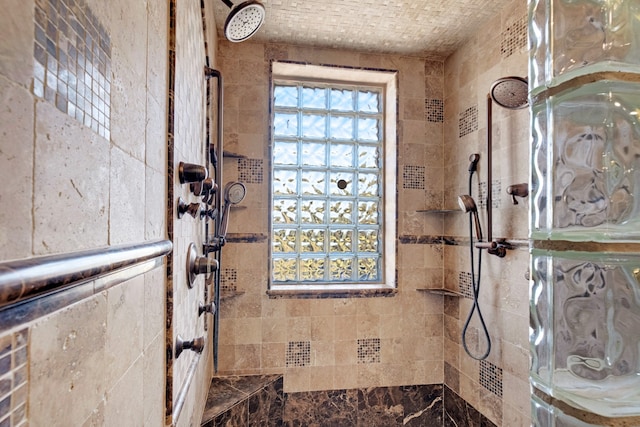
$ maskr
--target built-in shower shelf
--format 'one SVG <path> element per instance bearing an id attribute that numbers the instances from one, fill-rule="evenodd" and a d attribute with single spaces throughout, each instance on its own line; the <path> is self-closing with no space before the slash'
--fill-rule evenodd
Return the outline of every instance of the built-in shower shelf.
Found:
<path id="1" fill-rule="evenodd" d="M 431 213 L 444 214 L 446 213 L 463 212 L 459 209 L 420 209 L 422 210 L 418 210 L 415 212 Z"/>
<path id="2" fill-rule="evenodd" d="M 416 289 L 417 291 L 422 292 L 437 294 L 447 296 L 458 297 L 462 297 L 463 295 L 459 292 L 452 290 L 444 288 L 419 288 L 421 289 Z"/>
<path id="3" fill-rule="evenodd" d="M 221 291 L 220 295 L 220 299 L 223 300 L 231 299 L 232 298 L 246 294 L 245 293 L 245 291 L 239 291 L 235 290 L 237 291 Z"/>
<path id="4" fill-rule="evenodd" d="M 228 158 L 239 158 L 246 159 L 247 157 L 247 156 L 237 153 L 232 152 L 225 150 L 223 152 L 223 157 Z"/>

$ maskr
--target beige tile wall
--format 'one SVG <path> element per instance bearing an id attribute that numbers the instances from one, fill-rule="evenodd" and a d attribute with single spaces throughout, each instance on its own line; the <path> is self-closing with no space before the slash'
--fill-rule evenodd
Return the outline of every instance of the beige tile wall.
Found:
<path id="1" fill-rule="evenodd" d="M 443 379 L 443 297 L 415 291 L 429 283 L 442 283 L 443 251 L 439 244 L 398 244 L 398 294 L 392 297 L 343 299 L 269 299 L 266 294 L 268 275 L 268 242 L 254 243 L 228 243 L 223 250 L 222 267 L 237 277 L 234 284 L 241 295 L 224 300 L 221 307 L 221 374 L 285 373 L 284 386 L 287 392 L 395 385 L 441 383 Z M 442 217 L 430 217 L 415 210 L 440 206 L 442 195 L 442 123 L 425 123 L 425 98 L 443 99 L 443 64 L 442 60 L 388 55 L 375 55 L 282 45 L 267 45 L 249 42 L 234 44 L 221 41 L 219 45 L 220 67 L 225 78 L 225 146 L 227 150 L 261 162 L 264 181 L 247 183 L 247 198 L 241 203 L 245 208 L 232 211 L 229 234 L 240 233 L 268 234 L 269 204 L 268 158 L 269 102 L 269 60 L 280 59 L 312 63 L 399 70 L 399 152 L 398 169 L 401 176 L 404 165 L 425 166 L 425 189 L 402 189 L 403 182 L 399 180 L 399 235 L 442 235 Z M 379 363 L 364 363 L 358 357 L 358 340 L 380 339 Z M 301 366 L 287 366 L 286 357 L 290 342 L 309 346 L 308 362 Z M 224 165 L 225 181 L 238 179 L 238 159 L 226 158 Z"/>
<path id="2" fill-rule="evenodd" d="M 33 93 L 35 1 L 9 0 L 3 4 L 8 12 L 0 19 L 0 152 L 0 261 L 155 239 L 166 237 L 166 179 L 167 2 L 84 0 L 86 7 L 106 30 L 111 42 L 111 139 L 106 139 Z M 84 301 L 10 331 L 2 331 L 0 339 L 3 343 L 17 331 L 24 331 L 28 340 L 23 344 L 28 350 L 28 386 L 10 388 L 12 425 L 44 425 L 121 424 L 125 417 L 134 425 L 164 425 L 165 291 L 165 269 L 161 267 Z M 13 370 L 0 380 L 20 378 L 20 359 L 16 359 Z M 26 401 L 26 414 L 19 406 Z M 47 5 L 48 1 L 38 0 L 39 5 Z"/>
<path id="3" fill-rule="evenodd" d="M 528 265 L 528 252 L 526 248 L 508 252 L 504 259 L 483 253 L 480 303 L 491 337 L 493 346 L 487 361 L 502 370 L 502 398 L 487 390 L 479 381 L 480 364 L 466 354 L 460 342 L 460 334 L 472 303 L 470 298 L 460 298 L 445 305 L 445 360 L 451 367 L 444 381 L 456 392 L 499 426 L 529 426 L 530 420 L 528 375 L 529 361 L 528 336 L 528 281 L 524 278 Z M 509 46 L 510 29 L 518 22 L 526 18 L 526 2 L 514 1 L 504 11 L 485 24 L 465 45 L 448 58 L 445 63 L 445 108 L 444 169 L 458 171 L 444 183 L 444 204 L 454 207 L 456 195 L 467 194 L 469 154 L 480 153 L 481 157 L 478 172 L 473 181 L 473 197 L 479 202 L 478 181 L 486 182 L 487 95 L 493 82 L 501 77 L 512 76 L 527 77 L 527 46 L 521 46 L 509 56 L 500 50 Z M 492 180 L 500 182 L 501 190 L 497 199 L 500 207 L 493 210 L 493 236 L 514 239 L 526 239 L 528 232 L 528 199 L 521 199 L 519 205 L 513 205 L 506 189 L 509 185 L 528 182 L 529 119 L 528 110 L 506 110 L 494 103 L 492 109 L 493 154 Z M 468 244 L 460 246 L 445 246 L 444 259 L 445 275 L 450 286 L 456 286 L 460 272 L 470 273 Z M 468 217 L 460 212 L 446 217 L 444 234 L 460 239 L 468 236 Z M 478 130 L 460 138 L 458 121 L 462 112 L 473 105 L 478 109 Z M 476 348 L 479 323 L 476 316 L 471 325 L 470 341 L 472 348 Z M 481 222 L 486 232 L 486 209 L 480 209 Z"/>

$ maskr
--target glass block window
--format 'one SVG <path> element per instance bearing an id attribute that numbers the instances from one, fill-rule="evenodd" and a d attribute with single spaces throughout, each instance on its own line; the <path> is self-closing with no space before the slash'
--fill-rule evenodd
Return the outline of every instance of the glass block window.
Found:
<path id="1" fill-rule="evenodd" d="M 271 246 L 271 286 L 290 286 L 321 285 L 329 288 L 334 285 L 380 285 L 385 283 L 384 264 L 385 177 L 387 164 L 383 157 L 385 146 L 385 90 L 384 86 L 333 83 L 274 79 L 272 98 L 272 173 Z"/>

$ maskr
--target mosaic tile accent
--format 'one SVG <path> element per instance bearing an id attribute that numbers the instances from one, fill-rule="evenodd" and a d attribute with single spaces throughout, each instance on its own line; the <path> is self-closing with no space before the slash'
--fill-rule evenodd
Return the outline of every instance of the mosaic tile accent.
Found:
<path id="1" fill-rule="evenodd" d="M 479 383 L 486 389 L 490 391 L 499 397 L 502 397 L 503 387 L 503 370 L 490 362 L 481 359 L 480 363 L 479 378 Z"/>
<path id="2" fill-rule="evenodd" d="M 226 268 L 221 270 L 220 279 L 220 289 L 223 293 L 227 292 L 232 293 L 237 291 L 237 273 L 238 273 L 237 269 Z"/>
<path id="3" fill-rule="evenodd" d="M 501 184 L 501 180 L 493 180 L 492 183 L 491 187 L 492 195 L 492 207 L 495 208 L 501 208 L 502 202 L 501 194 L 502 190 Z"/>
<path id="4" fill-rule="evenodd" d="M 459 289 L 463 296 L 466 298 L 472 299 L 473 297 L 472 277 L 471 273 L 467 272 L 459 272 L 459 278 L 458 276 L 459 285 Z"/>
<path id="5" fill-rule="evenodd" d="M 0 426 L 16 426 L 27 425 L 28 420 L 26 414 L 28 382 L 27 358 L 28 354 L 28 340 L 29 330 L 25 328 L 12 334 L 8 334 L 0 339 Z"/>
<path id="6" fill-rule="evenodd" d="M 263 182 L 263 159 L 238 159 L 238 171 L 239 181 L 244 183 L 255 184 Z"/>
<path id="7" fill-rule="evenodd" d="M 501 34 L 501 54 L 504 59 L 523 49 L 527 46 L 527 17 L 523 16 L 510 24 Z"/>
<path id="8" fill-rule="evenodd" d="M 479 209 L 486 209 L 487 205 L 487 185 L 486 181 L 482 181 L 478 183 L 478 199 L 476 200 L 478 208 Z"/>
<path id="9" fill-rule="evenodd" d="M 425 189 L 425 166 L 413 166 L 405 165 L 403 169 L 403 189 Z"/>
<path id="10" fill-rule="evenodd" d="M 309 341 L 298 341 L 294 342 L 289 342 L 287 347 L 286 354 L 286 367 L 301 367 L 310 366 L 310 355 L 311 353 L 310 348 L 311 346 Z"/>
<path id="11" fill-rule="evenodd" d="M 370 338 L 366 339 L 357 339 L 358 351 L 357 349 L 358 357 L 358 363 L 361 364 L 381 363 L 381 351 L 380 338 Z"/>
<path id="12" fill-rule="evenodd" d="M 463 112 L 459 113 L 459 138 L 467 135 L 478 130 L 478 111 L 477 106 L 473 106 L 468 108 Z"/>
<path id="13" fill-rule="evenodd" d="M 106 139 L 110 138 L 111 47 L 109 35 L 85 3 L 81 0 L 37 0 L 35 6 L 34 78 L 33 91 L 35 96 L 42 98 L 55 105 L 58 110 L 69 115 Z"/>
<path id="14" fill-rule="evenodd" d="M 444 104 L 443 100 L 437 99 L 425 99 L 425 118 L 428 122 L 443 123 L 444 121 Z"/>

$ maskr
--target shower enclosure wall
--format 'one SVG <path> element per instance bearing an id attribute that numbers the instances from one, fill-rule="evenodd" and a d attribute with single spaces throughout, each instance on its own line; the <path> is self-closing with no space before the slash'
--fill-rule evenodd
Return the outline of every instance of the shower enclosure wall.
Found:
<path id="1" fill-rule="evenodd" d="M 640 128 L 637 115 L 640 102 L 640 87 L 637 1 L 574 1 L 543 0 L 530 2 L 530 92 L 532 97 L 531 204 L 530 230 L 532 242 L 531 337 L 532 364 L 531 379 L 536 395 L 532 403 L 534 425 L 578 425 L 577 419 L 586 420 L 592 425 L 638 425 L 640 421 L 640 302 L 639 186 Z"/>

